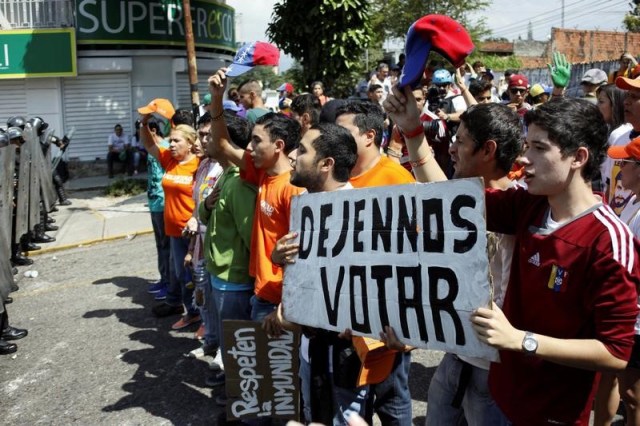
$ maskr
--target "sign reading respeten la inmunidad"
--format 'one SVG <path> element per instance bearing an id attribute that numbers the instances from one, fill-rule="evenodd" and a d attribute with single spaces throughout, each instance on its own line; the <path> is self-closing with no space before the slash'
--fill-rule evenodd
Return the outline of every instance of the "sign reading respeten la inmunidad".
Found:
<path id="1" fill-rule="evenodd" d="M 479 307 L 489 307 L 491 296 L 488 268 L 487 241 L 485 220 L 484 187 L 481 179 L 460 179 L 448 182 L 402 185 L 307 194 L 292 199 L 290 230 L 298 232 L 299 252 L 295 262 L 285 267 L 282 305 L 286 319 L 302 325 L 336 331 L 351 329 L 355 334 L 378 338 L 385 325 L 391 325 L 400 339 L 406 344 L 492 360 L 497 358 L 496 350 L 478 340 L 470 321 L 470 314 Z"/>
<path id="2" fill-rule="evenodd" d="M 79 44 L 149 44 L 179 46 L 185 45 L 184 17 L 181 0 L 77 0 L 76 5 L 76 17 L 77 39 Z M 234 8 L 210 0 L 191 0 L 191 10 L 194 38 L 196 47 L 216 48 L 236 52 L 235 35 Z"/>

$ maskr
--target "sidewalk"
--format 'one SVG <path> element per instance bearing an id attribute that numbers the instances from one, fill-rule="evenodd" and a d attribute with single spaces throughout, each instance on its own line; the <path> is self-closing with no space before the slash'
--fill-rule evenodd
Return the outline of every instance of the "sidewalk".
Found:
<path id="1" fill-rule="evenodd" d="M 103 194 L 103 190 L 112 183 L 124 177 L 120 175 L 113 179 L 103 176 L 97 176 L 73 179 L 66 183 L 66 187 L 69 198 L 73 203 L 69 206 L 56 206 L 60 210 L 51 214 L 60 229 L 46 233 L 56 238 L 54 243 L 39 244 L 43 249 L 28 253 L 34 255 L 71 248 L 84 245 L 121 238 L 131 238 L 137 235 L 145 234 L 153 232 L 150 216 L 147 204 L 147 194 L 143 193 L 136 196 L 108 197 Z M 133 177 L 137 179 L 147 179 L 146 172 Z"/>

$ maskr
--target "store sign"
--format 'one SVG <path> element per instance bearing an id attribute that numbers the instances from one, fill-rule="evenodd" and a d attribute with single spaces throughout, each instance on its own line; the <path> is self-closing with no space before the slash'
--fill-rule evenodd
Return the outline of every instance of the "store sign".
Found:
<path id="1" fill-rule="evenodd" d="M 74 29 L 43 29 L 41 30 L 14 30 L 0 31 L 0 79 L 8 79 L 36 77 L 68 77 L 77 75 L 76 66 L 75 33 Z"/>
<path id="2" fill-rule="evenodd" d="M 131 44 L 140 45 L 149 44 L 180 46 L 185 45 L 185 37 L 184 18 L 181 0 L 76 0 L 77 37 L 79 44 Z M 224 49 L 235 53 L 235 32 L 234 9 L 228 6 L 219 4 L 211 0 L 191 0 L 191 13 L 196 47 Z"/>

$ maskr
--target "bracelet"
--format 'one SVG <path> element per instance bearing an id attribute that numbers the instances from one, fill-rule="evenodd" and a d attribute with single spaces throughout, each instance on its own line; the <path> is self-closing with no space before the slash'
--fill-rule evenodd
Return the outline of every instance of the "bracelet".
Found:
<path id="1" fill-rule="evenodd" d="M 219 114 L 213 117 L 212 116 L 212 121 L 216 121 L 221 119 L 223 117 L 224 113 L 224 108 Z"/>
<path id="2" fill-rule="evenodd" d="M 409 132 L 404 132 L 406 131 L 401 130 L 401 132 L 405 138 L 410 139 L 420 135 L 424 133 L 424 128 L 421 122 L 416 128 Z"/>
<path id="3" fill-rule="evenodd" d="M 400 152 L 390 148 L 388 148 L 387 151 L 387 156 L 390 156 L 396 158 L 402 158 L 402 152 Z"/>
<path id="4" fill-rule="evenodd" d="M 430 146 L 430 151 L 427 155 L 420 159 L 416 161 L 411 161 L 409 162 L 412 168 L 415 168 L 423 165 L 427 163 L 434 155 L 433 149 Z"/>

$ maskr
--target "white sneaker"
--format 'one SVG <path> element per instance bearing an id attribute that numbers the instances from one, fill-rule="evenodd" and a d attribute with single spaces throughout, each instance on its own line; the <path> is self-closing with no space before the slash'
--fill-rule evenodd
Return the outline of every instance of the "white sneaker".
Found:
<path id="1" fill-rule="evenodd" d="M 222 358 L 221 352 L 222 351 L 218 350 L 213 360 L 210 364 L 209 366 L 210 370 L 215 371 L 224 371 L 224 366 Z"/>
<path id="2" fill-rule="evenodd" d="M 197 358 L 195 359 L 203 358 L 205 355 L 203 347 L 202 346 L 200 347 L 195 349 L 189 352 L 188 357 L 191 358 Z"/>

